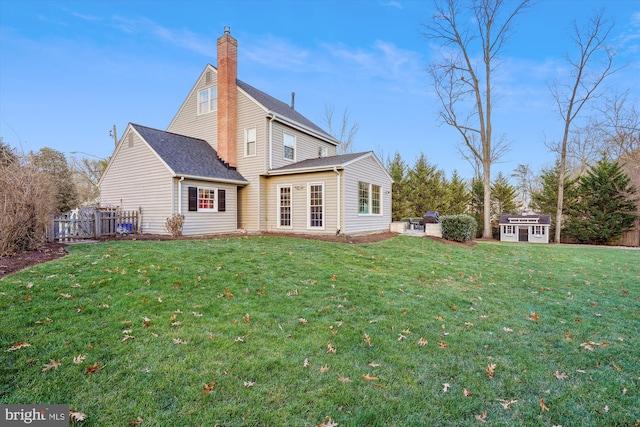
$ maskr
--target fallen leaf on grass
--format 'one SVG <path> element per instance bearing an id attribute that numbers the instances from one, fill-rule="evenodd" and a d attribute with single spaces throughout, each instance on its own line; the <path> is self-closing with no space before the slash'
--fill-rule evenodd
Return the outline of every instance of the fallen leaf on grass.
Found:
<path id="1" fill-rule="evenodd" d="M 44 321 L 37 321 L 34 323 L 39 324 L 50 323 L 54 321 L 52 319 L 47 317 Z"/>
<path id="2" fill-rule="evenodd" d="M 492 379 L 494 375 L 494 371 L 496 367 L 496 364 L 489 364 L 487 367 L 486 371 L 488 378 Z"/>
<path id="3" fill-rule="evenodd" d="M 486 423 L 487 411 L 483 411 L 482 414 L 478 415 L 475 415 L 475 419 L 484 423 Z"/>
<path id="4" fill-rule="evenodd" d="M 544 399 L 545 398 L 541 398 L 540 401 L 540 410 L 543 411 L 550 411 L 549 407 L 545 404 Z"/>
<path id="5" fill-rule="evenodd" d="M 303 363 L 303 367 L 305 368 L 309 366 L 309 363 L 308 358 L 305 358 Z"/>
<path id="6" fill-rule="evenodd" d="M 509 401 L 502 399 L 497 399 L 498 403 L 499 401 L 500 403 L 505 410 L 509 410 L 511 407 L 511 405 L 518 402 L 518 400 L 509 400 Z"/>
<path id="7" fill-rule="evenodd" d="M 102 368 L 104 366 L 100 365 L 102 364 L 96 363 L 93 365 L 88 365 L 86 368 L 86 373 L 88 374 L 92 374 L 96 372 Z"/>
<path id="8" fill-rule="evenodd" d="M 443 348 L 447 348 L 450 346 L 447 343 L 443 342 L 439 342 L 438 345 L 438 347 Z"/>
<path id="9" fill-rule="evenodd" d="M 532 311 L 527 319 L 533 321 L 535 321 L 539 320 L 539 315 Z"/>
<path id="10" fill-rule="evenodd" d="M 180 338 L 175 338 L 172 340 L 174 344 L 181 344 L 185 345 L 188 343 Z"/>
<path id="11" fill-rule="evenodd" d="M 50 359 L 50 363 L 49 364 L 45 364 L 45 368 L 43 368 L 41 372 L 45 372 L 48 371 L 52 369 L 57 369 L 61 364 L 62 363 L 53 359 Z"/>
<path id="12" fill-rule="evenodd" d="M 567 374 L 563 372 L 564 373 L 560 373 L 557 369 L 553 374 L 553 376 L 560 380 L 564 380 L 569 378 Z"/>
<path id="13" fill-rule="evenodd" d="M 202 317 L 202 314 L 198 312 L 192 312 L 192 315 L 195 317 Z"/>
<path id="14" fill-rule="evenodd" d="M 336 354 L 337 350 L 333 345 L 334 344 L 328 343 L 327 345 L 327 349 L 326 353 L 329 353 Z"/>
<path id="15" fill-rule="evenodd" d="M 143 323 L 142 323 L 144 327 L 148 327 L 152 326 L 151 320 L 149 318 L 145 317 L 143 317 Z"/>
<path id="16" fill-rule="evenodd" d="M 228 288 L 224 288 L 224 292 L 225 298 L 230 299 L 234 297 L 234 295 L 230 292 Z"/>
<path id="17" fill-rule="evenodd" d="M 134 426 L 140 425 L 143 421 L 143 419 L 141 417 L 137 417 L 136 420 L 133 420 L 129 422 L 129 425 Z"/>
<path id="18" fill-rule="evenodd" d="M 15 351 L 21 348 L 28 347 L 32 345 L 28 343 L 23 341 L 24 342 L 20 342 L 13 345 L 5 351 L 8 352 Z"/>
<path id="19" fill-rule="evenodd" d="M 330 368 L 330 367 L 326 365 L 321 367 L 320 368 L 320 372 L 323 373 L 327 372 Z"/>
<path id="20" fill-rule="evenodd" d="M 349 383 L 353 381 L 350 378 L 342 376 L 341 375 L 338 379 L 340 382 L 345 383 Z"/>
<path id="21" fill-rule="evenodd" d="M 323 419 L 322 423 L 316 426 L 317 427 L 336 427 L 339 425 L 336 423 L 334 423 L 330 417 Z"/>
<path id="22" fill-rule="evenodd" d="M 86 414 L 69 409 L 69 418 L 71 422 L 77 422 L 85 420 L 88 416 Z"/>
<path id="23" fill-rule="evenodd" d="M 472 394 L 468 389 L 464 388 L 462 392 L 465 397 L 471 397 L 472 395 Z"/>
<path id="24" fill-rule="evenodd" d="M 203 394 L 207 394 L 211 393 L 215 386 L 215 381 L 213 381 L 208 384 L 205 384 L 204 388 L 202 391 Z"/>
<path id="25" fill-rule="evenodd" d="M 86 359 L 86 355 L 79 355 L 73 358 L 73 363 L 75 364 L 79 364 L 83 362 Z"/>
<path id="26" fill-rule="evenodd" d="M 243 383 L 244 387 L 250 387 L 254 386 L 255 382 L 249 381 L 244 381 Z"/>
<path id="27" fill-rule="evenodd" d="M 308 324 L 308 321 L 304 318 L 299 318 L 298 321 L 299 324 Z"/>
<path id="28" fill-rule="evenodd" d="M 450 384 L 448 383 L 443 383 L 442 386 L 443 384 L 443 390 L 441 391 L 445 392 L 448 392 L 450 388 Z"/>
<path id="29" fill-rule="evenodd" d="M 512 333 L 513 331 L 513 329 L 507 327 L 503 327 L 503 331 L 507 332 L 508 333 Z"/>
<path id="30" fill-rule="evenodd" d="M 371 341 L 369 335 L 365 333 L 365 337 L 364 339 L 365 343 L 367 343 L 370 348 L 372 346 Z"/>
<path id="31" fill-rule="evenodd" d="M 373 361 L 367 364 L 369 365 L 367 366 L 376 367 L 380 366 L 380 364 L 376 362 Z"/>
<path id="32" fill-rule="evenodd" d="M 362 378 L 366 381 L 378 381 L 379 379 L 378 377 L 372 376 L 367 373 L 368 374 L 362 375 Z"/>
<path id="33" fill-rule="evenodd" d="M 418 341 L 418 345 L 420 346 L 424 346 L 428 344 L 428 341 L 425 339 L 421 337 Z"/>

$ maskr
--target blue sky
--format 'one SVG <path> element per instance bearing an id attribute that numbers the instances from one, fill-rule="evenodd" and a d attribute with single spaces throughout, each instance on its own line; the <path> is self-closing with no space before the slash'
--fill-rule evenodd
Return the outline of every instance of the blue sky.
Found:
<path id="1" fill-rule="evenodd" d="M 207 63 L 216 64 L 216 40 L 228 25 L 239 44 L 238 78 L 288 103 L 293 90 L 296 94 L 296 109 L 322 126 L 326 104 L 334 107 L 337 119 L 345 107 L 360 128 L 354 144 L 357 152 L 371 150 L 388 157 L 397 151 L 411 165 L 421 153 L 449 175 L 455 168 L 463 177 L 471 177 L 473 170 L 456 150 L 457 132 L 437 122 L 436 100 L 425 66 L 438 55 L 438 48 L 423 37 L 421 24 L 427 23 L 434 12 L 430 1 L 385 0 L 301 1 L 193 1 L 53 1 L 5 0 L 0 3 L 0 134 L 6 143 L 26 153 L 47 146 L 66 153 L 83 152 L 102 158 L 109 156 L 115 146 L 108 133 L 115 123 L 120 134 L 129 121 L 165 130 Z M 520 163 L 527 163 L 535 169 L 552 164 L 554 157 L 543 143 L 561 138 L 562 126 L 546 84 L 567 71 L 565 53 L 575 53 L 568 34 L 573 22 L 586 23 L 595 10 L 605 7 L 605 15 L 617 21 L 609 41 L 618 48 L 618 65 L 627 65 L 608 81 L 613 90 L 632 89 L 632 97 L 640 101 L 640 0 L 541 0 L 517 19 L 513 34 L 503 54 L 496 94 L 494 133 L 505 135 L 512 148 L 493 169 L 508 174 Z"/>

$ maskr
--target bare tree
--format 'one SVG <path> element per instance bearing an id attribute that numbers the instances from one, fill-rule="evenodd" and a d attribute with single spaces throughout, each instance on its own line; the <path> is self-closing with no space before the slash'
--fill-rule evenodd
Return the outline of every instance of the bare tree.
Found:
<path id="1" fill-rule="evenodd" d="M 520 193 L 522 205 L 523 208 L 528 209 L 530 204 L 531 195 L 535 190 L 535 175 L 529 164 L 519 164 L 513 171 L 510 176 L 518 181 L 516 187 Z"/>
<path id="2" fill-rule="evenodd" d="M 71 171 L 78 195 L 80 205 L 96 204 L 99 194 L 98 183 L 106 167 L 108 159 L 90 159 L 86 157 L 78 158 L 73 156 L 70 163 L 71 165 Z"/>
<path id="3" fill-rule="evenodd" d="M 613 67 L 613 62 L 616 52 L 604 43 L 614 25 L 603 17 L 603 10 L 594 14 L 588 25 L 581 29 L 575 22 L 572 39 L 579 51 L 579 56 L 577 60 L 569 58 L 568 54 L 566 59 L 569 64 L 571 70 L 566 83 L 555 82 L 548 86 L 564 123 L 564 129 L 562 141 L 560 145 L 560 166 L 558 184 L 558 200 L 556 212 L 555 242 L 560 242 L 560 238 L 563 216 L 563 206 L 564 180 L 567 162 L 567 151 L 572 125 L 574 121 L 589 100 L 597 96 L 597 90 L 601 83 L 611 74 L 616 71 Z"/>
<path id="4" fill-rule="evenodd" d="M 605 98 L 603 105 L 597 108 L 597 114 L 592 121 L 592 126 L 597 137 L 603 143 L 602 150 L 605 152 L 613 159 L 620 158 L 624 160 L 627 159 L 634 162 L 637 167 L 640 167 L 640 113 L 635 102 L 628 100 L 628 91 L 621 94 L 617 94 Z"/>
<path id="5" fill-rule="evenodd" d="M 324 123 L 327 127 L 329 133 L 340 143 L 337 147 L 337 154 L 345 154 L 352 153 L 354 149 L 353 142 L 359 129 L 359 126 L 357 122 L 350 123 L 350 116 L 347 107 L 343 112 L 341 124 L 338 125 L 334 123 L 334 106 L 325 105 L 325 112 Z"/>
<path id="6" fill-rule="evenodd" d="M 430 24 L 426 25 L 424 35 L 428 38 L 438 41 L 443 47 L 443 59 L 430 65 L 428 70 L 433 80 L 436 93 L 440 102 L 439 118 L 446 124 L 455 128 L 462 138 L 464 150 L 470 153 L 467 159 L 476 159 L 482 165 L 484 196 L 484 207 L 483 218 L 484 226 L 483 237 L 491 238 L 490 210 L 491 202 L 491 164 L 503 154 L 507 148 L 504 138 L 495 139 L 493 132 L 492 114 L 493 102 L 493 74 L 498 64 L 498 58 L 507 39 L 515 17 L 529 6 L 529 0 L 520 0 L 514 3 L 503 0 L 474 0 L 470 2 L 454 0 L 435 0 L 435 13 Z"/>

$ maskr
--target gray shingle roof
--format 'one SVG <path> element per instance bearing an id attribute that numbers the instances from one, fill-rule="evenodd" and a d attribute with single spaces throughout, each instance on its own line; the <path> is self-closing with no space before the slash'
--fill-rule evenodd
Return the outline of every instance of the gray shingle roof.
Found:
<path id="1" fill-rule="evenodd" d="M 245 178 L 236 170 L 228 168 L 218 156 L 216 151 L 204 140 L 185 136 L 155 129 L 136 124 L 130 124 L 169 167 L 177 175 L 184 175 L 215 179 L 247 182 Z"/>
<path id="2" fill-rule="evenodd" d="M 367 152 L 353 153 L 333 156 L 321 157 L 304 160 L 271 170 L 271 172 L 276 172 L 283 171 L 304 169 L 327 168 L 337 167 L 356 159 L 372 153 L 371 151 Z"/>
<path id="3" fill-rule="evenodd" d="M 539 219 L 537 224 L 544 225 L 551 225 L 551 215 L 518 215 L 506 214 L 501 216 L 499 220 L 499 224 L 512 224 L 516 222 L 510 222 L 509 219 Z"/>
<path id="4" fill-rule="evenodd" d="M 334 138 L 314 123 L 287 104 L 267 94 L 240 80 L 237 80 L 237 86 L 247 93 L 259 103 L 269 110 L 279 115 L 291 120 L 315 131 L 333 140 Z"/>

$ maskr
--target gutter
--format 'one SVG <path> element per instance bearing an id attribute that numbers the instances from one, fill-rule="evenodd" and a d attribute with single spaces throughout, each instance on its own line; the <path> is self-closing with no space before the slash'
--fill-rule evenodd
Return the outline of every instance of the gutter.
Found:
<path id="1" fill-rule="evenodd" d="M 182 215 L 182 183 L 186 177 L 182 176 L 179 181 L 178 184 L 178 214 L 181 215 Z"/>
<path id="2" fill-rule="evenodd" d="M 275 119 L 293 128 L 297 129 L 306 133 L 311 134 L 324 141 L 332 144 L 336 146 L 340 143 L 332 137 L 323 133 L 319 133 L 318 131 L 286 118 L 287 117 L 276 116 L 276 113 L 271 110 L 267 113 Z"/>
<path id="3" fill-rule="evenodd" d="M 216 182 L 233 184 L 240 185 L 244 186 L 250 183 L 247 181 L 243 181 L 230 179 L 206 177 L 190 175 L 174 174 L 173 176 L 174 178 L 189 179 L 204 181 L 211 182 Z"/>
<path id="4" fill-rule="evenodd" d="M 336 174 L 337 178 L 337 184 L 336 191 L 337 197 L 336 204 L 337 208 L 336 227 L 336 235 L 339 235 L 341 230 L 341 176 L 340 172 L 336 166 L 334 166 L 333 170 Z"/>

